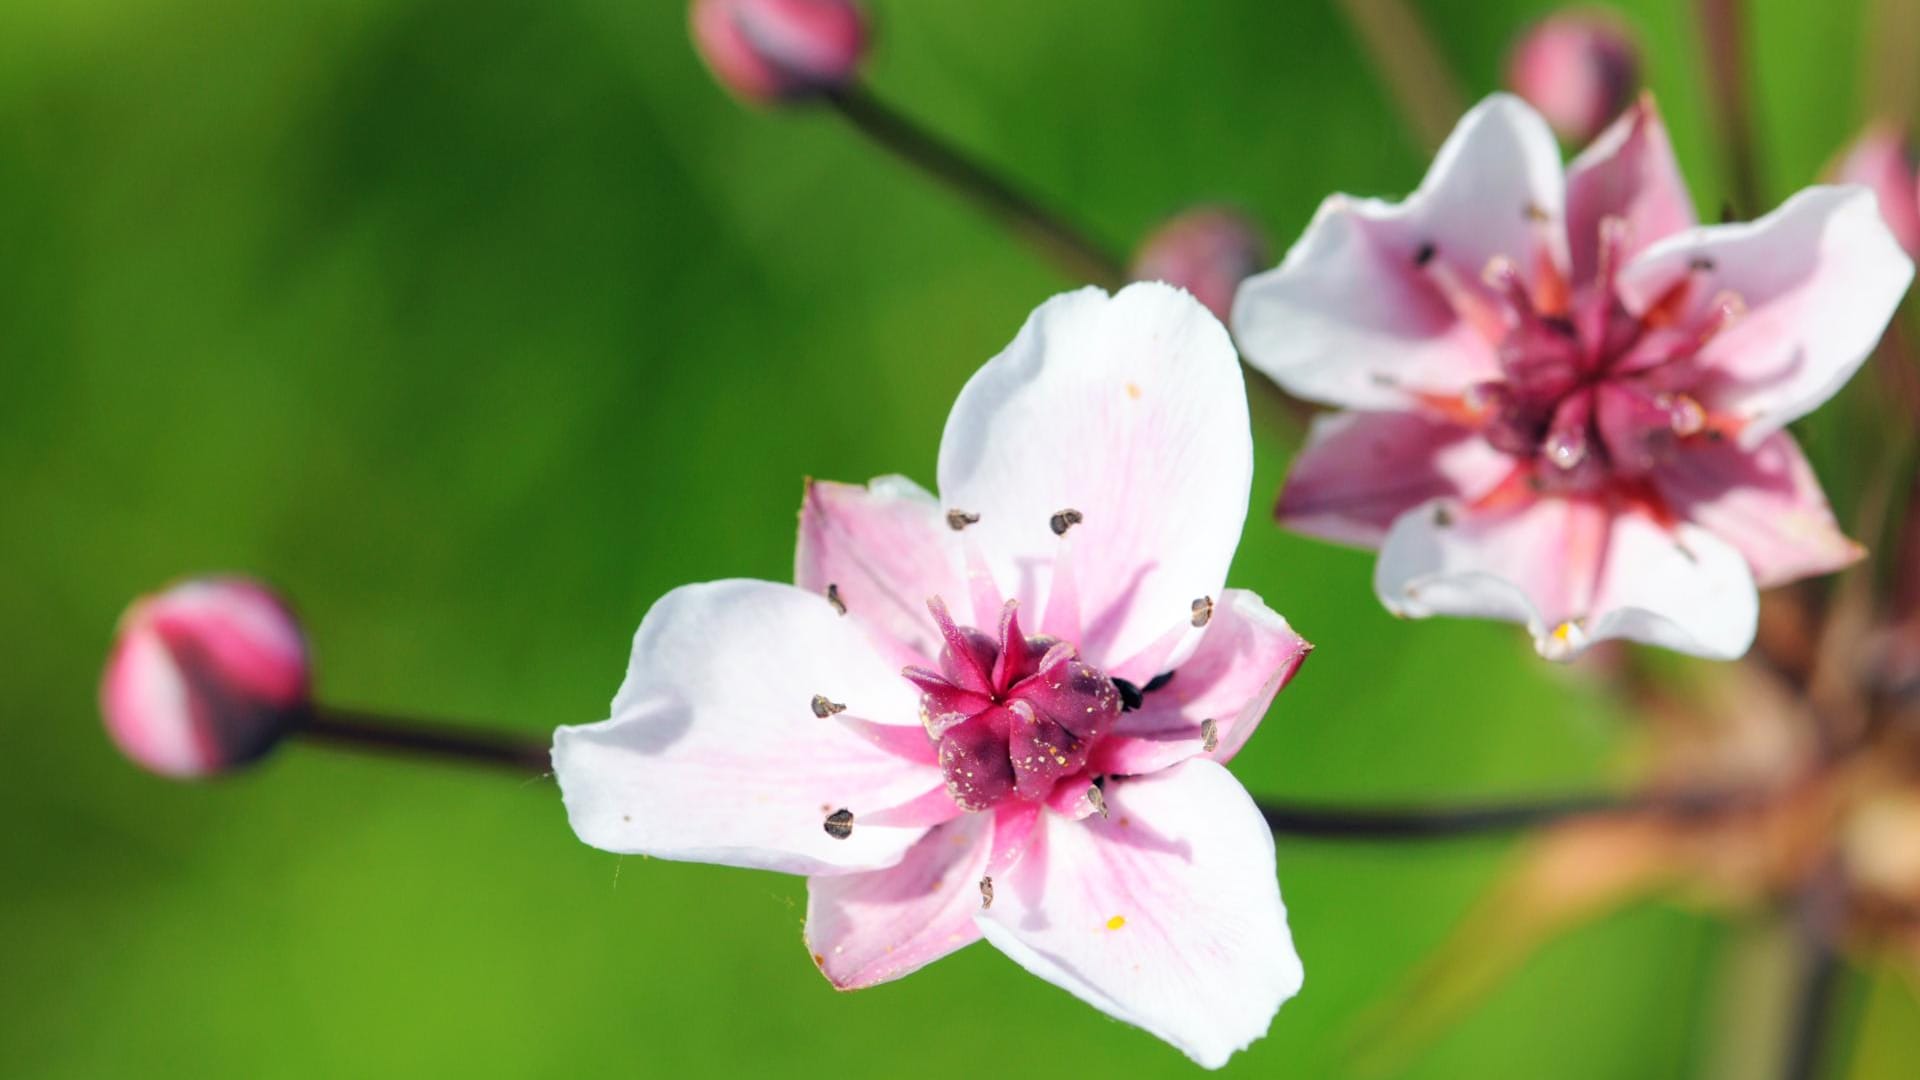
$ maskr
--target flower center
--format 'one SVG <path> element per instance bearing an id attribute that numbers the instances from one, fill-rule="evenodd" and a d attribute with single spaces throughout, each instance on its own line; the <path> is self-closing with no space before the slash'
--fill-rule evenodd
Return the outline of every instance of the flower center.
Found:
<path id="1" fill-rule="evenodd" d="M 979 812 L 1013 798 L 1042 803 L 1063 782 L 1085 785 L 1089 754 L 1122 712 L 1121 691 L 1102 672 L 1081 660 L 1074 645 L 1046 637 L 1027 637 L 1020 631 L 1016 603 L 1008 602 L 1002 610 L 997 637 L 955 623 L 940 598 L 928 603 L 944 637 L 938 672 L 911 666 L 902 673 L 922 690 L 921 717 L 929 736 L 934 739 L 949 794 L 962 809 Z"/>
<path id="2" fill-rule="evenodd" d="M 1474 386 L 1458 405 L 1491 445 L 1530 464 L 1533 484 L 1542 490 L 1583 493 L 1637 480 L 1669 458 L 1685 439 L 1724 435 L 1724 423 L 1708 414 L 1693 393 L 1705 377 L 1696 359 L 1701 349 L 1745 310 L 1739 295 L 1724 291 L 1703 307 L 1692 303 L 1701 276 L 1713 267 L 1702 261 L 1638 317 L 1627 310 L 1617 293 L 1615 277 L 1624 249 L 1625 223 L 1613 217 L 1601 222 L 1598 267 L 1593 280 L 1574 290 L 1546 260 L 1531 289 L 1508 259 L 1495 258 L 1482 275 L 1490 293 L 1467 289 L 1423 248 L 1419 262 L 1450 303 L 1495 342 L 1502 377 Z"/>

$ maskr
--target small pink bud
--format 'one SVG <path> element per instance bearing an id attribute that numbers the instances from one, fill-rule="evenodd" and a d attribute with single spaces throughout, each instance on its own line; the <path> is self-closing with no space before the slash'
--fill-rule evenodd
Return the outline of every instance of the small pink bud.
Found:
<path id="1" fill-rule="evenodd" d="M 1875 124 L 1866 129 L 1849 147 L 1830 171 L 1836 182 L 1864 185 L 1876 194 L 1881 214 L 1898 241 L 1910 256 L 1920 260 L 1920 185 L 1916 181 L 1916 159 L 1912 144 L 1891 125 Z"/>
<path id="2" fill-rule="evenodd" d="M 309 705 L 310 665 L 304 634 L 286 605 L 265 587 L 240 578 L 194 579 L 136 601 L 123 616 L 101 685 L 101 704 L 108 733 L 125 755 L 150 772 L 176 778 L 200 778 L 229 771 L 265 755 L 305 714 Z"/>
<path id="3" fill-rule="evenodd" d="M 1508 57 L 1507 81 L 1510 88 L 1540 112 L 1559 135 L 1569 143 L 1584 144 L 1592 140 L 1630 104 L 1639 88 L 1640 68 L 1638 49 L 1621 21 L 1601 11 L 1571 10 L 1552 15 L 1534 24 L 1517 42 Z"/>
<path id="4" fill-rule="evenodd" d="M 695 46 L 719 82 L 737 97 L 757 104 L 806 98 L 844 86 L 853 78 L 866 52 L 869 28 L 862 8 L 849 0 L 693 0 L 689 20 Z"/>
<path id="5" fill-rule="evenodd" d="M 1219 207 L 1201 207 L 1184 212 L 1166 221 L 1143 242 L 1135 256 L 1131 276 L 1138 281 L 1162 281 L 1187 290 L 1224 322 L 1228 319 L 1236 291 L 1243 280 L 1267 266 L 1267 246 L 1259 228 L 1239 212 Z"/>

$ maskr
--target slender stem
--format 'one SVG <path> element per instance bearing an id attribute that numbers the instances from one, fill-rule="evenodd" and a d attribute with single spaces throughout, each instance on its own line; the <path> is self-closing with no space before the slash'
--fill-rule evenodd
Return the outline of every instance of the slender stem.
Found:
<path id="1" fill-rule="evenodd" d="M 1070 277 L 1115 289 L 1129 280 L 1126 270 L 1119 260 L 1062 218 L 975 159 L 890 106 L 863 87 L 855 86 L 831 94 L 825 100 L 859 131 L 908 164 L 980 206 L 1040 251 Z"/>
<path id="2" fill-rule="evenodd" d="M 1731 800 L 1718 794 L 1639 799 L 1605 795 L 1584 795 L 1508 803 L 1447 807 L 1320 806 L 1273 800 L 1259 801 L 1260 810 L 1276 834 L 1335 839 L 1433 839 L 1517 830 L 1573 817 L 1630 813 L 1703 814 L 1730 805 Z M 501 767 L 535 776 L 547 774 L 551 768 L 546 744 L 517 735 L 328 706 L 318 706 L 299 733 L 312 740 L 377 751 L 417 755 Z"/>
<path id="3" fill-rule="evenodd" d="M 1760 183 L 1746 59 L 1747 48 L 1745 10 L 1742 0 L 1696 0 L 1696 15 L 1709 81 L 1709 95 L 1722 143 L 1722 150 L 1734 213 L 1743 220 L 1757 214 L 1760 204 Z"/>
<path id="4" fill-rule="evenodd" d="M 1651 813 L 1685 817 L 1704 814 L 1733 805 L 1735 800 L 1723 795 L 1704 794 L 1650 799 L 1600 795 L 1587 795 L 1452 807 L 1331 807 L 1258 800 L 1260 810 L 1275 834 L 1311 838 L 1374 840 L 1412 840 L 1441 839 L 1516 831 L 1578 817 Z"/>
<path id="5" fill-rule="evenodd" d="M 485 731 L 438 722 L 428 722 L 359 710 L 317 705 L 298 734 L 314 741 L 382 752 L 416 755 L 500 767 L 536 776 L 546 774 L 551 767 L 546 743 L 510 733 Z"/>
<path id="6" fill-rule="evenodd" d="M 1792 991 L 1790 1018 L 1787 1025 L 1787 1043 L 1781 1065 L 1782 1080 L 1811 1080 L 1818 1076 L 1832 1029 L 1843 967 L 1834 946 L 1836 912 L 1844 885 L 1836 870 L 1830 868 L 1818 875 L 1801 896 L 1795 920 L 1801 963 Z"/>
<path id="7" fill-rule="evenodd" d="M 1458 79 L 1417 14 L 1402 0 L 1342 0 L 1341 6 L 1407 126 L 1427 152 L 1436 151 L 1464 111 L 1466 99 Z"/>

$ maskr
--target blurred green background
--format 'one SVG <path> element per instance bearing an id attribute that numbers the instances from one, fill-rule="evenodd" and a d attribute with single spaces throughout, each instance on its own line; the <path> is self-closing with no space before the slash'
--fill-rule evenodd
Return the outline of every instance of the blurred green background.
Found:
<path id="1" fill-rule="evenodd" d="M 572 838 L 552 783 L 298 746 L 231 782 L 185 787 L 144 776 L 113 754 L 96 719 L 95 678 L 117 614 L 129 598 L 189 571 L 245 569 L 286 587 L 309 621 L 330 700 L 495 722 L 531 733 L 603 717 L 641 613 L 675 583 L 732 576 L 787 577 L 802 475 L 855 480 L 899 470 L 930 484 L 941 425 L 956 389 L 1063 280 L 966 207 L 910 176 L 824 113 L 749 113 L 722 96 L 689 50 L 679 0 L 338 0 L 9 0 L 0 6 L 0 600 L 8 702 L 0 780 L 0 1071 L 23 1075 L 667 1074 L 784 1071 L 837 1077 L 1192 1074 L 1183 1057 L 975 947 L 898 984 L 842 997 L 818 976 L 799 942 L 805 887 L 793 878 L 603 855 Z M 1403 192 L 1425 168 L 1333 5 L 1323 3 L 898 0 L 881 3 L 875 87 L 1073 212 L 1116 248 L 1200 198 L 1241 203 L 1287 241 L 1326 191 Z M 1259 474 L 1235 583 L 1258 590 L 1321 647 L 1234 769 L 1255 793 L 1334 799 L 1456 798 L 1587 789 L 1612 777 L 1624 722 L 1598 693 L 1535 661 L 1510 627 L 1392 621 L 1370 597 L 1370 557 L 1279 534 L 1264 514 L 1289 457 L 1279 414 L 1255 395 Z M 1680 1077 L 1710 1057 L 1732 928 L 1670 907 L 1642 907 L 1558 940 L 1410 1064 L 1411 1076 Z M 1358 1016 L 1397 987 L 1499 869 L 1511 845 L 1487 840 L 1418 846 L 1282 841 L 1279 866 L 1308 981 L 1232 1073 L 1313 1077 L 1349 1074 Z M 1808 180 L 1859 121 L 1858 10 L 1758 3 L 1754 42 L 1770 199 Z M 1701 205 L 1721 201 L 1686 5 L 1649 0 L 1628 6 Z M 1505 45 L 1540 3 L 1447 0 L 1420 5 L 1476 95 L 1495 86 Z M 1900 991 L 1855 1026 L 1854 1076 L 1909 1076 L 1920 1049 L 1920 1010 Z"/>

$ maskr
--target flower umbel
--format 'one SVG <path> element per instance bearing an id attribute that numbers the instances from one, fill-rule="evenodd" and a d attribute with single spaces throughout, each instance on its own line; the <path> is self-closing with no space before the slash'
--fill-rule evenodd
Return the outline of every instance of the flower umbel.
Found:
<path id="1" fill-rule="evenodd" d="M 1738 657 L 1753 641 L 1759 588 L 1838 569 L 1858 558 L 1860 548 L 1840 533 L 1812 471 L 1785 426 L 1836 393 L 1875 345 L 1913 273 L 1864 188 L 1814 187 L 1756 222 L 1699 227 L 1652 99 L 1644 97 L 1562 173 L 1553 139 L 1542 120 L 1519 100 L 1499 94 L 1470 111 L 1442 149 L 1421 188 L 1399 205 L 1332 196 L 1278 269 L 1248 280 L 1235 302 L 1234 325 L 1249 361 L 1298 396 L 1352 410 L 1318 422 L 1283 491 L 1276 513 L 1290 528 L 1381 550 L 1374 584 L 1383 604 L 1407 617 L 1449 613 L 1524 622 L 1543 656 L 1568 659 L 1596 640 L 1624 637 L 1709 657 Z"/>
<path id="2" fill-rule="evenodd" d="M 1253 594 L 1223 588 L 1250 492 L 1251 446 L 1244 387 L 1226 331 L 1185 292 L 1145 283 L 1110 296 L 1095 288 L 1057 297 L 1037 310 L 1011 346 L 969 380 L 948 420 L 939 458 L 940 498 L 896 476 L 861 486 L 810 482 L 802 510 L 795 586 L 738 580 L 685 587 L 663 597 L 643 621 L 610 721 L 557 731 L 553 759 L 573 827 L 585 842 L 609 850 L 808 874 L 807 940 L 815 962 L 837 988 L 856 989 L 899 977 L 982 937 L 1042 978 L 1216 1066 L 1261 1034 L 1302 979 L 1274 875 L 1272 837 L 1250 797 L 1221 765 L 1243 744 L 1311 648 Z"/>

